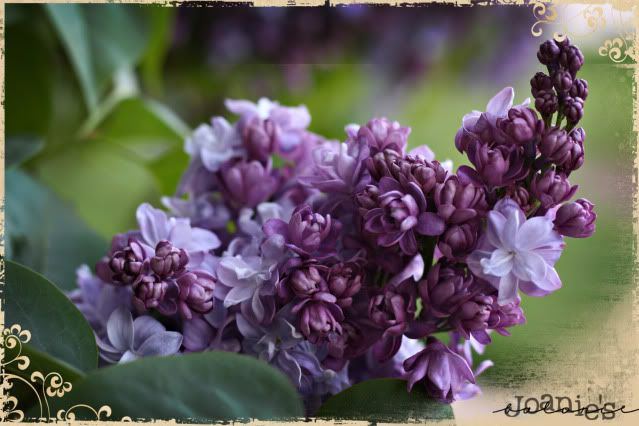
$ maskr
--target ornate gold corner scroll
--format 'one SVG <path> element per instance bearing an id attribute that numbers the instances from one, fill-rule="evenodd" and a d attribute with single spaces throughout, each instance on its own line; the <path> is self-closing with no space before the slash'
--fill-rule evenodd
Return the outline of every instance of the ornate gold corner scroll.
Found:
<path id="1" fill-rule="evenodd" d="M 30 341 L 31 337 L 30 331 L 22 329 L 20 325 L 16 324 L 3 329 L 0 338 L 0 353 L 2 370 L 0 374 L 2 395 L 0 400 L 3 409 L 0 415 L 0 422 L 12 421 L 17 422 L 25 420 L 25 413 L 18 408 L 18 398 L 9 394 L 16 382 L 21 382 L 35 395 L 39 408 L 39 419 L 45 421 L 57 420 L 68 421 L 75 420 L 75 411 L 79 409 L 92 413 L 96 420 L 104 420 L 112 415 L 112 410 L 107 404 L 96 409 L 86 404 L 77 404 L 65 410 L 61 409 L 53 416 L 49 402 L 49 398 L 60 398 L 72 390 L 72 384 L 64 380 L 60 373 L 56 372 L 44 373 L 40 371 L 32 372 L 28 379 L 21 375 L 10 373 L 11 369 L 26 372 L 31 362 L 29 356 L 22 354 L 22 345 Z M 14 354 L 10 358 L 5 359 L 7 348 Z M 131 421 L 131 417 L 124 417 L 121 421 Z"/>
<path id="2" fill-rule="evenodd" d="M 597 51 L 602 57 L 608 57 L 613 63 L 624 63 L 628 62 L 639 63 L 639 53 L 634 43 L 636 30 L 633 21 L 633 15 L 639 14 L 639 7 L 633 2 L 636 0 L 614 0 L 612 4 L 586 4 L 582 5 L 562 4 L 548 0 L 531 0 L 530 4 L 535 20 L 531 27 L 531 34 L 535 37 L 541 37 L 546 27 L 554 29 L 553 36 L 557 41 L 563 41 L 566 37 L 577 38 L 584 37 L 607 30 L 616 32 L 613 37 L 604 39 Z"/>

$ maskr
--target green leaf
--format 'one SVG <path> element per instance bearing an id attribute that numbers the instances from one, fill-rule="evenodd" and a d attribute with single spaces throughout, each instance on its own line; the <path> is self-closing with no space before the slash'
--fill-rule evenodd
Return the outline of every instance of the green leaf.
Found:
<path id="1" fill-rule="evenodd" d="M 453 419 L 453 413 L 450 405 L 438 402 L 430 397 L 422 386 L 415 386 L 409 394 L 407 390 L 405 381 L 398 379 L 390 379 L 386 378 L 366 381 L 355 385 L 330 398 L 323 404 L 318 413 L 318 417 L 389 422 L 400 422 L 412 419 L 420 420 Z"/>
<path id="2" fill-rule="evenodd" d="M 5 149 L 5 166 L 8 168 L 17 166 L 31 158 L 41 151 L 44 145 L 43 141 L 41 139 L 34 137 L 11 137 L 7 139 Z"/>
<path id="3" fill-rule="evenodd" d="M 162 95 L 163 84 L 162 79 L 162 70 L 166 56 L 170 46 L 173 24 L 175 20 L 176 9 L 168 7 L 154 6 L 147 6 L 145 9 L 148 13 L 150 17 L 150 28 L 149 43 L 141 63 L 141 72 L 144 83 L 149 92 L 157 96 Z"/>
<path id="4" fill-rule="evenodd" d="M 46 354 L 41 359 L 55 358 L 71 367 L 81 371 L 88 371 L 96 368 L 98 355 L 93 331 L 81 313 L 65 295 L 53 284 L 41 275 L 13 261 L 6 260 L 5 307 L 5 322 L 10 325 L 18 324 L 31 332 L 31 341 L 27 344 L 36 351 Z"/>
<path id="5" fill-rule="evenodd" d="M 183 123 L 181 119 L 169 109 L 160 103 L 150 99 L 134 97 L 120 101 L 94 131 L 95 136 L 118 144 L 133 152 L 137 157 L 144 161 L 154 161 L 160 158 L 170 150 L 177 147 L 182 149 L 184 138 L 190 133 L 190 129 Z"/>
<path id="6" fill-rule="evenodd" d="M 53 24 L 59 35 L 79 80 L 87 106 L 91 111 L 97 106 L 101 95 L 116 71 L 135 65 L 141 56 L 147 43 L 146 24 L 142 18 L 140 8 L 124 5 L 47 4 L 45 6 Z"/>
<path id="7" fill-rule="evenodd" d="M 107 242 L 85 225 L 70 206 L 30 176 L 19 170 L 13 169 L 6 172 L 5 195 L 6 243 L 7 257 L 26 265 L 46 276 L 62 289 L 67 290 L 75 288 L 75 271 L 79 265 L 86 263 L 92 266 L 107 250 Z"/>
<path id="8" fill-rule="evenodd" d="M 46 20 L 37 14 L 38 9 L 32 6 L 18 5 L 7 5 L 7 9 L 13 10 L 25 18 L 6 28 L 6 81 L 5 86 L 6 135 L 27 134 L 31 135 L 44 136 L 52 115 L 52 106 L 53 80 L 55 75 L 53 51 L 47 38 L 48 34 L 45 29 Z"/>
<path id="9" fill-rule="evenodd" d="M 79 402 L 94 406 L 109 405 L 113 411 L 111 419 L 119 419 L 125 415 L 134 418 L 173 419 L 203 422 L 244 418 L 273 419 L 295 418 L 303 415 L 302 403 L 296 391 L 286 377 L 277 370 L 263 362 L 247 356 L 224 352 L 205 352 L 178 356 L 147 358 L 98 370 L 88 375 L 74 386 L 74 391 L 62 402 L 67 407 Z"/>
<path id="10" fill-rule="evenodd" d="M 40 178 L 48 183 L 55 192 L 72 202 L 78 213 L 90 226 L 106 238 L 110 239 L 114 234 L 126 231 L 136 226 L 135 217 L 135 210 L 143 202 L 157 202 L 160 197 L 155 179 L 141 162 L 120 146 L 103 141 L 99 140 L 71 145 L 66 149 L 39 161 L 38 173 Z"/>

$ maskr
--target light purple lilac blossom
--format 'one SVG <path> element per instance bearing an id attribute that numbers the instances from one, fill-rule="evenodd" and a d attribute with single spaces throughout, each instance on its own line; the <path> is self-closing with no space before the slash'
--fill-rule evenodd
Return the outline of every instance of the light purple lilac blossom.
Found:
<path id="1" fill-rule="evenodd" d="M 572 43 L 548 41 L 541 46 L 537 56 L 549 73 L 537 73 L 530 81 L 536 112 L 527 101 L 513 107 L 514 89 L 504 88 L 488 102 L 485 112 L 474 111 L 464 117 L 453 143 L 470 161 L 453 172 L 450 162 L 440 163 L 428 147 L 409 140 L 411 129 L 387 118 L 373 118 L 363 126 L 347 125 L 342 143 L 310 132 L 311 117 L 305 106 L 286 107 L 262 97 L 258 102 L 227 100 L 226 107 L 239 118 L 231 124 L 219 116 L 196 128 L 184 146 L 192 159 L 174 194 L 162 199 L 169 213 L 143 203 L 136 212 L 138 229 L 114 236 L 109 252 L 97 263 L 94 275 L 85 265 L 78 270 L 78 288 L 68 295 L 93 327 L 104 363 L 124 362 L 141 357 L 207 351 L 228 351 L 251 355 L 282 371 L 299 391 L 310 416 L 330 396 L 357 382 L 382 377 L 405 378 L 408 390 L 421 385 L 431 397 L 445 403 L 472 397 L 481 392 L 475 378 L 493 364 L 487 360 L 473 367 L 471 347 L 481 354 L 494 332 L 506 336 L 526 321 L 521 294 L 546 297 L 563 285 L 555 267 L 565 247 L 564 237 L 585 238 L 594 234 L 596 215 L 593 204 L 584 198 L 569 202 L 579 189 L 567 181 L 584 163 L 585 130 L 576 126 L 583 113 L 589 85 L 576 77 L 584 57 Z M 432 336 L 436 333 L 450 333 L 448 346 Z"/>

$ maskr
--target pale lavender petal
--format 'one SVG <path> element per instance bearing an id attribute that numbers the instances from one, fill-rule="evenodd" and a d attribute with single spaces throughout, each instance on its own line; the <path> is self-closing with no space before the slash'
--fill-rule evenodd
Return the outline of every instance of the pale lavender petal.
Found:
<path id="1" fill-rule="evenodd" d="M 167 329 L 158 321 L 154 318 L 148 315 L 144 315 L 137 318 L 133 321 L 134 335 L 132 348 L 137 350 L 141 345 L 145 341 L 150 337 L 155 334 L 163 332 Z"/>
<path id="2" fill-rule="evenodd" d="M 504 276 L 500 278 L 498 292 L 498 304 L 502 306 L 515 301 L 517 298 L 517 291 L 519 282 L 515 275 L 511 273 Z"/>
<path id="3" fill-rule="evenodd" d="M 167 239 L 168 235 L 168 219 L 165 213 L 161 210 L 153 208 L 150 204 L 144 203 L 139 206 L 136 212 L 136 218 L 140 228 L 143 237 L 147 244 L 154 247 L 160 240 Z"/>
<path id="4" fill-rule="evenodd" d="M 514 96 L 514 89 L 511 87 L 505 87 L 494 96 L 488 103 L 486 108 L 486 112 L 488 113 L 490 118 L 504 117 L 513 104 Z"/>
<path id="5" fill-rule="evenodd" d="M 133 333 L 134 335 L 132 313 L 123 307 L 118 307 L 110 316 L 107 322 L 107 335 L 111 344 L 118 350 L 123 351 L 132 348 L 133 342 Z"/>
<path id="6" fill-rule="evenodd" d="M 141 356 L 158 356 L 171 355 L 178 352 L 182 343 L 183 337 L 179 332 L 166 331 L 165 332 L 159 333 L 152 336 L 143 343 L 137 352 Z"/>

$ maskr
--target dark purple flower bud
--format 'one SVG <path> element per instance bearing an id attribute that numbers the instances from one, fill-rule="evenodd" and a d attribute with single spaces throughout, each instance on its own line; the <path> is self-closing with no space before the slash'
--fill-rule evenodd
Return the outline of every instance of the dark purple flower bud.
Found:
<path id="1" fill-rule="evenodd" d="M 309 266 L 297 269 L 292 273 L 288 281 L 289 286 L 298 297 L 308 297 L 319 291 L 323 279 L 318 269 L 319 265 L 309 265 Z"/>
<path id="2" fill-rule="evenodd" d="M 400 158 L 399 154 L 393 150 L 385 150 L 382 152 L 378 152 L 366 160 L 365 161 L 367 168 L 371 176 L 375 181 L 379 181 L 384 176 L 389 176 L 393 177 L 397 174 L 399 167 L 396 163 Z"/>
<path id="3" fill-rule="evenodd" d="M 540 90 L 537 94 L 535 98 L 535 108 L 545 117 L 551 116 L 553 114 L 558 111 L 559 105 L 559 100 L 557 95 L 552 88 L 547 90 Z"/>
<path id="4" fill-rule="evenodd" d="M 157 244 L 155 251 L 155 256 L 150 259 L 150 266 L 152 271 L 161 278 L 163 278 L 177 274 L 183 271 L 189 260 L 187 253 L 182 249 L 176 249 L 169 241 L 163 240 Z"/>
<path id="5" fill-rule="evenodd" d="M 548 170 L 543 173 L 537 173 L 533 178 L 531 184 L 531 192 L 536 198 L 540 200 L 541 205 L 544 209 L 548 209 L 554 206 L 562 203 L 570 199 L 575 193 L 579 185 L 571 186 L 565 175 L 561 173 L 557 173 L 553 170 Z"/>
<path id="6" fill-rule="evenodd" d="M 563 102 L 563 106 L 562 110 L 567 120 L 570 124 L 576 124 L 580 121 L 583 116 L 584 100 L 578 97 L 572 97 L 568 96 Z"/>
<path id="7" fill-rule="evenodd" d="M 573 83 L 573 78 L 569 72 L 565 70 L 560 69 L 555 71 L 552 76 L 552 82 L 554 87 L 557 91 L 557 93 L 564 93 L 568 92 L 571 88 Z"/>
<path id="8" fill-rule="evenodd" d="M 111 279 L 108 281 L 120 285 L 128 285 L 133 284 L 140 280 L 147 268 L 145 262 L 146 256 L 144 247 L 135 240 L 130 239 L 127 246 L 120 250 L 114 252 L 108 261 L 108 266 L 111 273 Z"/>
<path id="9" fill-rule="evenodd" d="M 586 238 L 591 236 L 594 232 L 596 228 L 595 220 L 597 216 L 594 210 L 594 205 L 586 199 L 579 199 L 574 202 L 562 206 L 558 209 L 554 223 L 557 231 L 561 234 L 569 237 L 578 238 Z"/>
<path id="10" fill-rule="evenodd" d="M 311 343 L 316 344 L 328 341 L 334 339 L 333 335 L 340 335 L 342 331 L 341 323 L 344 319 L 343 312 L 339 306 L 335 304 L 335 298 L 323 293 L 321 297 L 315 297 L 304 300 L 293 308 L 292 312 L 299 315 L 299 328 L 302 333 Z"/>
<path id="11" fill-rule="evenodd" d="M 416 310 L 416 296 L 414 283 L 409 280 L 398 286 L 388 285 L 382 290 L 372 296 L 369 302 L 368 312 L 370 320 L 384 331 L 383 337 L 400 336 L 407 330 L 410 321 L 414 319 L 414 315 Z"/>
<path id="12" fill-rule="evenodd" d="M 179 288 L 178 305 L 179 311 L 183 318 L 189 320 L 193 318 L 193 311 L 204 314 L 209 312 L 214 307 L 213 294 L 215 287 L 215 278 L 211 275 L 204 271 L 195 271 L 193 272 L 188 272 L 184 274 L 176 280 Z"/>
<path id="13" fill-rule="evenodd" d="M 475 219 L 460 225 L 452 225 L 448 227 L 442 236 L 438 239 L 438 248 L 445 257 L 451 260 L 462 260 L 476 248 L 479 231 L 479 224 Z"/>
<path id="14" fill-rule="evenodd" d="M 313 212 L 310 206 L 306 205 L 301 205 L 296 208 L 288 224 L 280 219 L 271 219 L 266 222 L 263 227 L 266 236 L 270 236 L 278 234 L 283 236 L 288 247 L 301 256 L 308 257 L 312 256 L 317 257 L 324 257 L 329 256 L 336 250 L 336 244 L 341 228 L 341 223 L 331 218 L 330 214 L 324 215 Z"/>
<path id="15" fill-rule="evenodd" d="M 570 96 L 574 98 L 574 97 L 578 97 L 585 101 L 588 95 L 588 84 L 586 80 L 580 79 L 575 79 L 570 90 Z"/>
<path id="16" fill-rule="evenodd" d="M 460 393 L 468 383 L 475 383 L 475 379 L 471 369 L 464 358 L 433 337 L 428 337 L 425 349 L 405 360 L 403 365 L 408 377 L 408 390 L 410 391 L 417 382 L 422 381 L 428 393 L 434 398 L 445 403 L 450 403 L 457 399 Z"/>
<path id="17" fill-rule="evenodd" d="M 402 127 L 397 121 L 391 121 L 386 118 L 374 118 L 368 122 L 366 126 L 360 127 L 356 136 L 358 140 L 364 140 L 370 148 L 371 155 L 387 150 L 392 150 L 401 155 L 403 153 L 407 143 L 407 139 L 411 131 L 409 127 Z"/>
<path id="18" fill-rule="evenodd" d="M 547 160 L 553 162 L 558 165 L 564 164 L 565 162 L 569 160 L 572 143 L 566 131 L 557 127 L 554 127 L 546 130 L 539 144 L 539 151 Z"/>
<path id="19" fill-rule="evenodd" d="M 133 285 L 134 296 L 133 301 L 134 306 L 141 312 L 152 309 L 155 309 L 163 315 L 169 316 L 177 313 L 177 305 L 176 301 L 179 293 L 178 285 L 172 280 L 168 281 L 159 280 L 155 275 L 148 275 L 143 277 Z"/>
<path id="20" fill-rule="evenodd" d="M 469 299 L 464 301 L 450 318 L 448 322 L 468 340 L 473 333 L 483 336 L 487 336 L 486 331 L 495 299 L 494 297 L 479 293 Z"/>
<path id="21" fill-rule="evenodd" d="M 545 65 L 550 66 L 556 65 L 557 61 L 558 62 L 561 51 L 560 47 L 553 39 L 548 40 L 541 44 L 537 56 L 539 62 Z"/>
<path id="22" fill-rule="evenodd" d="M 452 176 L 443 183 L 436 186 L 434 193 L 434 200 L 439 216 L 443 218 L 447 223 L 456 224 L 462 223 L 484 214 L 488 207 L 485 196 L 485 189 L 472 183 L 461 183 L 457 176 Z"/>
<path id="23" fill-rule="evenodd" d="M 500 143 L 509 143 L 522 145 L 532 141 L 537 137 L 542 134 L 544 127 L 543 121 L 539 119 L 535 111 L 529 108 L 521 107 L 516 108 L 511 108 L 508 113 L 508 117 L 503 119 L 497 119 L 496 125 L 501 132 L 495 132 L 496 139 Z"/>
<path id="24" fill-rule="evenodd" d="M 494 301 L 488 321 L 488 328 L 493 329 L 502 335 L 511 335 L 506 329 L 507 328 L 515 325 L 524 324 L 526 321 L 523 311 L 520 306 L 520 300 L 516 299 L 515 301 L 504 305 L 499 305 L 497 300 Z"/>
<path id="25" fill-rule="evenodd" d="M 276 177 L 272 176 L 270 163 L 265 166 L 260 161 L 252 161 L 241 160 L 231 163 L 225 163 L 221 168 L 219 174 L 221 188 L 228 200 L 230 200 L 235 208 L 248 207 L 252 208 L 264 201 L 268 200 L 278 188 L 278 181 Z"/>
<path id="26" fill-rule="evenodd" d="M 525 213 L 531 209 L 530 196 L 526 188 L 520 185 L 510 185 L 506 190 L 505 196 L 510 198 L 516 202 Z"/>
<path id="27" fill-rule="evenodd" d="M 551 78 L 543 72 L 537 72 L 534 77 L 530 80 L 531 90 L 532 95 L 536 98 L 541 91 L 548 91 L 553 88 L 553 84 Z"/>
<path id="28" fill-rule="evenodd" d="M 343 262 L 333 265 L 328 271 L 327 281 L 330 293 L 336 297 L 338 306 L 342 308 L 346 308 L 351 306 L 353 301 L 353 296 L 359 292 L 362 286 L 363 280 L 363 272 L 361 267 L 355 262 Z"/>
<path id="29" fill-rule="evenodd" d="M 437 319 L 446 318 L 455 312 L 463 301 L 470 297 L 469 289 L 474 281 L 473 275 L 465 268 L 463 264 L 453 264 L 443 263 L 440 261 L 431 268 L 426 279 L 421 280 L 418 285 L 419 293 L 422 299 L 423 311 L 422 315 L 426 318 L 433 318 Z"/>
<path id="30" fill-rule="evenodd" d="M 492 148 L 485 144 L 476 141 L 468 146 L 468 157 L 475 167 L 477 173 L 483 182 L 492 187 L 500 187 L 508 185 L 526 177 L 529 171 L 526 162 L 525 150 L 523 146 L 512 146 L 500 145 Z"/>
<path id="31" fill-rule="evenodd" d="M 278 126 L 271 120 L 263 120 L 257 115 L 246 115 L 240 121 L 239 125 L 241 137 L 250 159 L 259 161 L 265 163 L 276 150 L 279 144 L 280 130 Z"/>
<path id="32" fill-rule="evenodd" d="M 346 362 L 363 354 L 375 343 L 381 338 L 381 331 L 377 328 L 367 319 L 358 317 L 357 320 L 347 319 L 341 323 L 342 333 L 340 334 L 334 333 L 329 336 L 328 347 L 329 356 L 323 361 L 323 365 L 336 371 L 341 370 Z"/>
<path id="33" fill-rule="evenodd" d="M 584 150 L 585 132 L 583 128 L 575 128 L 569 133 L 570 147 L 569 153 L 565 162 L 561 164 L 561 169 L 567 176 L 573 171 L 578 169 L 584 164 Z"/>
<path id="34" fill-rule="evenodd" d="M 574 45 L 561 46 L 561 52 L 559 56 L 559 64 L 564 68 L 569 71 L 572 75 L 574 77 L 584 64 L 584 57 L 582 53 L 578 47 Z"/>

